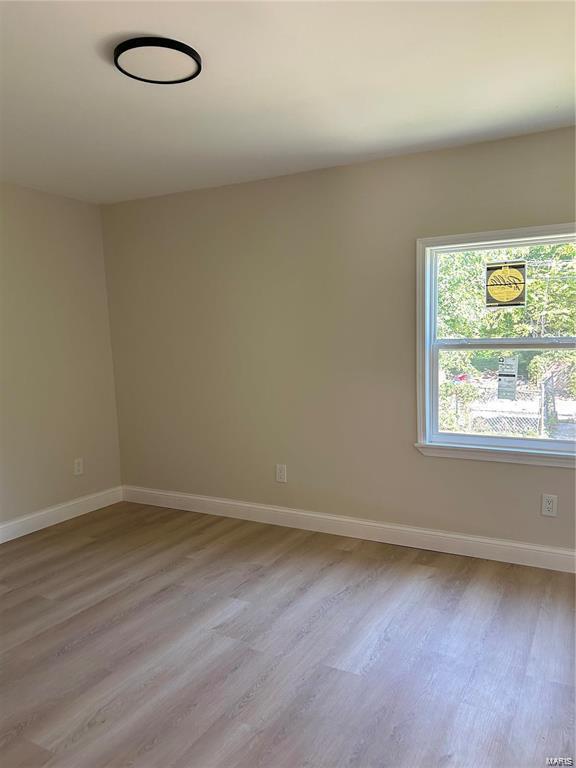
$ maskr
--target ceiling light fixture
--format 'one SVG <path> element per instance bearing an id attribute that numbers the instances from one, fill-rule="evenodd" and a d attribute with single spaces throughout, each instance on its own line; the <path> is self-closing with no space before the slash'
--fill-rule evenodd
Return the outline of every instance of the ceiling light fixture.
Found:
<path id="1" fill-rule="evenodd" d="M 134 79 L 149 83 L 162 84 L 173 84 L 186 82 L 195 78 L 200 74 L 202 67 L 202 61 L 199 53 L 194 49 L 186 44 L 169 38 L 153 37 L 137 37 L 125 41 L 116 46 L 114 53 L 114 64 L 122 73 Z"/>

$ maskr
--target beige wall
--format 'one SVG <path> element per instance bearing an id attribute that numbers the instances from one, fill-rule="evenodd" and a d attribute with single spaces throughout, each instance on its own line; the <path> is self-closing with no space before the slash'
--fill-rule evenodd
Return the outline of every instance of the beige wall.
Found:
<path id="1" fill-rule="evenodd" d="M 283 505 L 311 510 L 564 546 L 573 540 L 574 476 L 570 470 L 424 457 L 416 449 L 415 296 L 415 241 L 417 237 L 565 222 L 574 215 L 574 156 L 572 131 L 558 131 L 234 186 L 105 206 L 103 216 L 117 386 L 124 481 L 130 484 Z M 538 514 L 542 491 L 559 494 L 559 518 L 547 519 Z M 274 482 L 274 463 L 288 463 L 288 484 Z"/>
<path id="2" fill-rule="evenodd" d="M 0 240 L 2 260 L 1 288 L 2 332 L 2 445 L 1 519 L 10 519 L 120 484 L 116 414 L 99 207 L 8 185 L 2 187 Z M 75 478 L 72 473 L 74 457 L 85 458 L 85 475 Z"/>

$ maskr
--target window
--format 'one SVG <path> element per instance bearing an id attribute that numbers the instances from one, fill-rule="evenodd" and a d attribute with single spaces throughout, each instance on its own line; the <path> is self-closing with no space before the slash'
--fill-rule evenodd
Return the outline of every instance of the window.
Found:
<path id="1" fill-rule="evenodd" d="M 573 226 L 565 225 L 418 240 L 418 382 L 419 440 L 416 447 L 428 455 L 574 467 L 576 431 L 576 245 Z"/>

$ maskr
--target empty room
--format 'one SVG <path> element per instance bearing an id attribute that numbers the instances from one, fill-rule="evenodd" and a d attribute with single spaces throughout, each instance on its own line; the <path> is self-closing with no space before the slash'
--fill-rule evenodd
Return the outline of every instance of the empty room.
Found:
<path id="1" fill-rule="evenodd" d="M 0 768 L 538 768 L 575 765 L 574 621 L 576 386 L 576 298 L 575 3 L 554 0 L 149 2 L 0 1 L 0 381 Z"/>

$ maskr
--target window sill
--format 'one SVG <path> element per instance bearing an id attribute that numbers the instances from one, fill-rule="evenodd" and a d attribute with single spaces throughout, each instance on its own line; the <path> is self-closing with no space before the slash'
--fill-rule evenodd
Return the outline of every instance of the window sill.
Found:
<path id="1" fill-rule="evenodd" d="M 436 443 L 416 443 L 415 447 L 423 454 L 427 456 L 461 459 L 514 463 L 576 469 L 576 456 L 568 454 L 530 450 L 493 448 L 474 446 L 460 446 Z"/>

